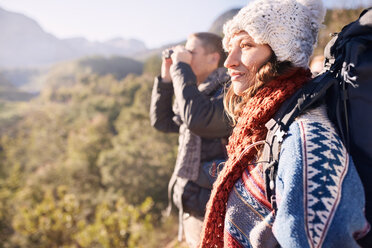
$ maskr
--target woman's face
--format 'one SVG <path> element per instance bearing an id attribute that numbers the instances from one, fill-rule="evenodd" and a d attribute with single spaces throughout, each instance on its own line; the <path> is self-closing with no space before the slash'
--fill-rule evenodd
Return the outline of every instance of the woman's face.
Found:
<path id="1" fill-rule="evenodd" d="M 224 65 L 228 70 L 229 75 L 231 76 L 232 86 L 235 94 L 241 96 L 243 95 L 244 91 L 255 83 L 255 76 L 259 68 L 265 63 L 269 60 L 272 55 L 272 51 L 270 47 L 266 44 L 258 44 L 254 42 L 247 32 L 243 31 L 233 35 L 229 42 L 228 47 L 228 56 L 224 64 Z"/>

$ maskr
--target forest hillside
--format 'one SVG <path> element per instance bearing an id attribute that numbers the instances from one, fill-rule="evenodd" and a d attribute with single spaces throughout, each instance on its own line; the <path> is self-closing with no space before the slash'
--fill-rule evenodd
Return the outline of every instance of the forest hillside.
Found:
<path id="1" fill-rule="evenodd" d="M 0 76 L 0 247 L 63 247 L 67 248 L 96 247 L 182 247 L 175 240 L 177 230 L 176 213 L 168 219 L 161 214 L 167 204 L 167 185 L 173 169 L 177 150 L 177 134 L 164 134 L 155 130 L 150 126 L 149 109 L 153 79 L 160 71 L 160 59 L 158 55 L 150 56 L 142 63 L 126 58 L 108 58 L 93 57 L 58 64 L 40 78 L 34 78 L 40 85 L 40 94 L 30 96 L 10 84 Z M 329 33 L 338 32 L 343 25 L 358 17 L 360 10 L 332 10 L 327 13 L 325 28 L 320 35 L 320 45 L 315 52 L 319 54 L 330 37 Z"/>

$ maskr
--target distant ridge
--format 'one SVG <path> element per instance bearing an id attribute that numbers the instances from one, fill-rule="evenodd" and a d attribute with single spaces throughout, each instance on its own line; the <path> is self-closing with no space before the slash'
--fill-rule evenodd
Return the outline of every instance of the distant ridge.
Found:
<path id="1" fill-rule="evenodd" d="M 130 58 L 113 56 L 113 57 L 92 56 L 90 57 L 86 57 L 79 59 L 57 63 L 47 70 L 36 73 L 28 78 L 28 81 L 21 86 L 22 89 L 28 92 L 37 93 L 41 91 L 46 86 L 56 87 L 74 85 L 81 77 L 88 77 L 91 75 L 100 75 L 98 76 L 112 75 L 116 80 L 120 80 L 124 78 L 129 74 L 141 75 L 143 70 L 143 65 L 142 63 Z M 13 71 L 7 71 L 2 74 L 9 74 Z M 15 75 L 19 75 L 19 72 L 14 72 Z"/>
<path id="2" fill-rule="evenodd" d="M 227 21 L 231 19 L 239 12 L 240 8 L 235 8 L 225 12 L 218 17 L 212 24 L 209 30 L 209 32 L 216 33 L 214 34 L 222 35 L 223 31 L 223 26 Z"/>
<path id="3" fill-rule="evenodd" d="M 109 56 L 129 56 L 141 51 L 146 50 L 146 47 L 142 41 L 131 39 L 128 40 L 120 38 L 116 38 L 105 42 L 92 42 L 82 38 L 60 39 L 44 31 L 36 21 L 22 14 L 6 11 L 0 7 L 0 28 L 1 32 L 0 41 L 0 68 L 9 68 L 32 67 L 50 65 L 62 61 L 74 59 L 86 56 L 98 55 Z"/>
<path id="4" fill-rule="evenodd" d="M 232 18 L 236 14 L 237 14 L 240 9 L 239 8 L 235 8 L 227 11 L 220 15 L 212 24 L 208 31 L 222 36 L 224 23 Z M 183 44 L 186 42 L 186 38 L 185 40 L 180 41 L 177 43 L 172 43 L 165 45 L 161 46 L 161 47 L 140 52 L 135 55 L 137 60 L 143 61 L 152 56 L 160 56 L 162 51 L 166 48 L 174 46 L 179 44 Z"/>

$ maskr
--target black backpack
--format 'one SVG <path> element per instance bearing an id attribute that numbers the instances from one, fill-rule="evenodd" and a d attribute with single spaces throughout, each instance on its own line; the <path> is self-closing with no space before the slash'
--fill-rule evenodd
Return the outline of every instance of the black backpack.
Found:
<path id="1" fill-rule="evenodd" d="M 268 132 L 263 153 L 263 161 L 269 161 L 264 167 L 266 190 L 266 197 L 270 200 L 272 207 L 276 210 L 275 187 L 275 179 L 277 172 L 280 153 L 281 143 L 294 119 L 307 110 L 325 102 L 329 119 L 333 122 L 346 148 L 351 155 L 364 187 L 366 198 L 366 218 L 372 224 L 372 7 L 362 12 L 359 19 L 345 26 L 340 33 L 333 38 L 327 45 L 325 49 L 325 69 L 323 73 L 314 78 L 284 103 L 274 117 L 266 125 Z M 359 243 L 366 247 L 372 247 L 372 236 L 371 232 Z"/>

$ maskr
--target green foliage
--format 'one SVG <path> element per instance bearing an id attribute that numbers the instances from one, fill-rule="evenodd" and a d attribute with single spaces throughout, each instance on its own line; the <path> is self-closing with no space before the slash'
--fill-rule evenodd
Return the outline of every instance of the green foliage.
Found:
<path id="1" fill-rule="evenodd" d="M 77 195 L 68 192 L 66 186 L 59 186 L 55 191 L 47 190 L 44 194 L 42 201 L 34 204 L 30 207 L 25 207 L 21 206 L 13 219 L 13 226 L 16 232 L 16 236 L 13 240 L 16 245 L 27 245 L 27 247 L 93 247 L 146 247 L 140 245 L 141 241 L 150 236 L 153 229 L 152 218 L 150 211 L 153 204 L 151 198 L 147 198 L 142 204 L 137 207 L 128 204 L 122 197 L 115 201 L 103 201 L 95 207 L 94 219 L 90 222 L 84 215 L 84 208 Z"/>
<path id="2" fill-rule="evenodd" d="M 135 74 L 139 75 L 142 74 L 142 63 L 132 59 L 124 57 L 119 57 L 115 56 L 110 58 L 98 57 L 90 57 L 82 59 L 78 61 L 79 66 L 83 68 L 89 68 L 94 73 L 100 75 L 106 75 L 110 74 L 114 76 L 118 80 L 125 78 L 129 74 Z"/>
<path id="3" fill-rule="evenodd" d="M 146 74 L 141 76 L 129 75 L 124 80 L 118 80 L 112 75 L 81 74 L 73 77 L 72 83 L 63 85 L 60 77 L 50 79 L 58 81 L 58 87 L 46 87 L 37 98 L 32 101 L 20 111 L 11 124 L 0 118 L 0 147 L 0 157 L 2 162 L 0 166 L 0 211 L 0 243 L 8 247 L 137 247 L 147 243 L 151 247 L 157 247 L 157 235 L 154 226 L 161 218 L 161 212 L 167 204 L 167 184 L 171 174 L 176 154 L 177 135 L 166 135 L 158 132 L 151 127 L 148 114 L 153 80 L 152 76 Z M 11 182 L 18 181 L 17 187 Z"/>
<path id="4" fill-rule="evenodd" d="M 115 247 L 126 247 L 130 248 L 143 247 L 147 247 L 143 241 L 150 236 L 153 229 L 151 213 L 150 215 L 149 212 L 153 204 L 151 198 L 147 198 L 141 205 L 137 207 L 127 204 L 123 198 L 120 198 L 119 200 L 111 204 L 105 202 L 97 206 L 94 223 L 84 226 L 80 232 L 75 235 L 75 238 L 81 247 L 102 247 L 106 248 Z M 85 224 L 81 223 L 79 224 L 82 226 Z"/>
<path id="5" fill-rule="evenodd" d="M 46 191 L 41 202 L 34 205 L 30 208 L 21 206 L 18 212 L 13 219 L 13 226 L 22 241 L 30 247 L 59 247 L 63 245 L 65 247 L 77 247 L 74 243 L 73 235 L 79 230 L 80 224 L 79 219 L 81 210 L 77 197 L 73 194 L 67 193 L 66 188 L 61 186 L 57 188 L 56 192 L 52 192 L 51 190 Z"/>
<path id="6" fill-rule="evenodd" d="M 0 174 L 0 234 L 0 248 L 6 239 L 7 240 L 13 233 L 12 220 L 15 214 L 13 203 L 14 201 L 14 197 L 19 191 L 23 185 L 22 184 L 23 177 L 19 165 L 14 165 L 9 171 L 9 175 L 4 175 L 4 173 Z M 2 172 L 3 172 L 3 168 L 1 168 Z"/>
<path id="7" fill-rule="evenodd" d="M 118 80 L 124 79 L 127 75 L 132 74 L 138 75 L 142 74 L 143 69 L 143 65 L 142 63 L 132 59 L 124 57 L 112 57 L 108 58 L 97 56 L 94 57 L 88 57 L 78 60 L 59 63 L 53 66 L 46 72 L 39 75 L 29 82 L 27 87 L 36 90 L 41 90 L 45 94 L 46 88 L 51 88 L 51 90 L 61 87 L 63 88 L 68 87 L 85 82 L 89 84 L 91 76 L 110 76 Z"/>
<path id="8" fill-rule="evenodd" d="M 145 61 L 144 66 L 144 74 L 147 74 L 154 77 L 160 75 L 160 70 L 162 61 L 159 55 L 153 55 Z"/>
<path id="9" fill-rule="evenodd" d="M 356 20 L 359 16 L 363 9 L 328 9 L 325 17 L 324 24 L 324 28 L 320 29 L 318 39 L 318 44 L 314 51 L 314 55 L 322 55 L 325 47 L 332 37 L 331 38 L 331 34 L 336 33 L 341 31 L 342 27 L 351 22 Z"/>

